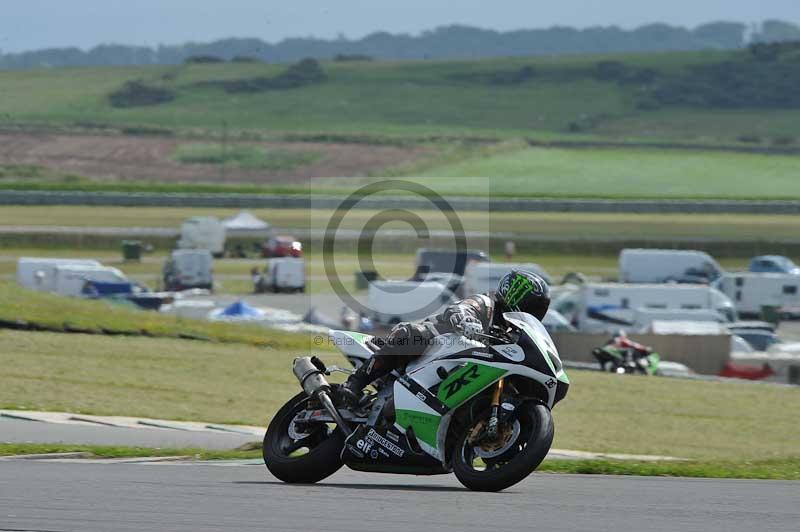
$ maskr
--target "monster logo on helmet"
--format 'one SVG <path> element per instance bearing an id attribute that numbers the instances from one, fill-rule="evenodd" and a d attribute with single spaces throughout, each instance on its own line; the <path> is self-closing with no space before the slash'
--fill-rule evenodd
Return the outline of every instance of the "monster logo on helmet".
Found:
<path id="1" fill-rule="evenodd" d="M 534 315 L 541 320 L 549 307 L 549 291 L 545 283 L 539 276 L 529 272 L 521 271 L 511 271 L 499 282 L 498 293 L 509 310 L 527 312 Z"/>

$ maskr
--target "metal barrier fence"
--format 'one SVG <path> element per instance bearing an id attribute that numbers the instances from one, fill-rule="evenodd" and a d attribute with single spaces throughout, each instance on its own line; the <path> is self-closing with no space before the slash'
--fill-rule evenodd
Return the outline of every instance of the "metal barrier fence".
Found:
<path id="1" fill-rule="evenodd" d="M 0 191 L 0 205 L 63 205 L 120 206 L 209 207 L 238 208 L 306 209 L 310 208 L 331 209 L 338 207 L 343 199 L 339 197 L 307 195 L 211 194 L 175 193 L 82 192 L 73 191 Z M 487 210 L 508 211 L 606 213 L 618 212 L 636 213 L 771 214 L 800 214 L 800 201 L 682 200 L 642 200 L 477 198 L 459 197 L 447 199 L 454 209 L 468 211 L 483 211 Z M 391 200 L 392 205 L 398 208 L 417 209 L 436 208 L 424 198 L 398 197 Z M 354 207 L 362 209 L 385 209 L 387 197 L 364 198 Z"/>

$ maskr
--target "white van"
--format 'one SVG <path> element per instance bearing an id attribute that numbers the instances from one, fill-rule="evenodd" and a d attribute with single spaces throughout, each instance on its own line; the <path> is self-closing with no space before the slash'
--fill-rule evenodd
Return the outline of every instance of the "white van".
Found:
<path id="1" fill-rule="evenodd" d="M 29 289 L 48 292 L 56 290 L 56 268 L 60 266 L 72 265 L 77 266 L 102 267 L 101 263 L 95 260 L 87 259 L 40 258 L 32 257 L 20 257 L 17 263 L 16 279 L 18 284 L 23 287 Z"/>
<path id="2" fill-rule="evenodd" d="M 203 217 L 199 216 L 189 218 L 182 223 L 180 237 L 177 243 L 178 249 L 190 249 L 207 250 L 215 257 L 222 257 L 225 251 L 226 231 L 225 225 L 217 218 L 213 217 Z"/>
<path id="3" fill-rule="evenodd" d="M 471 262 L 466 266 L 462 284 L 460 290 L 462 295 L 466 297 L 477 294 L 496 290 L 500 280 L 505 275 L 513 270 L 525 270 L 539 275 L 550 285 L 550 278 L 541 266 L 531 263 L 501 263 L 479 262 Z"/>
<path id="4" fill-rule="evenodd" d="M 193 250 L 183 249 L 174 251 L 165 263 L 162 269 L 164 289 L 179 291 L 194 288 L 213 290 L 213 260 L 210 250 Z"/>
<path id="5" fill-rule="evenodd" d="M 368 299 L 369 317 L 377 324 L 391 326 L 401 322 L 419 320 L 437 313 L 455 300 L 455 295 L 442 284 L 437 282 L 393 281 L 376 281 L 369 284 Z"/>
<path id="6" fill-rule="evenodd" d="M 763 306 L 774 306 L 782 308 L 800 308 L 800 276 L 793 274 L 740 272 L 724 274 L 718 281 L 715 286 L 733 300 L 739 313 L 747 317 L 757 317 L 761 315 Z"/>
<path id="7" fill-rule="evenodd" d="M 667 282 L 708 284 L 719 278 L 723 271 L 717 262 L 707 253 L 701 251 L 685 250 L 645 249 L 623 249 L 619 257 L 619 280 L 623 283 L 663 283 Z"/>
<path id="8" fill-rule="evenodd" d="M 609 332 L 621 329 L 633 329 L 636 325 L 636 311 L 658 310 L 683 311 L 711 310 L 719 314 L 720 321 L 731 322 L 736 320 L 736 312 L 732 301 L 721 292 L 709 286 L 689 284 L 642 284 L 590 283 L 581 286 L 578 290 L 564 295 L 553 302 L 554 309 L 566 316 L 580 331 L 593 332 Z"/>
<path id="9" fill-rule="evenodd" d="M 125 283 L 129 281 L 122 271 L 116 268 L 104 266 L 76 265 L 58 265 L 55 271 L 55 286 L 53 291 L 61 295 L 73 297 L 78 297 L 83 295 L 83 289 L 87 281 L 92 281 L 114 283 Z"/>
<path id="10" fill-rule="evenodd" d="M 276 292 L 305 292 L 306 277 L 305 274 L 305 262 L 303 258 L 284 257 L 268 259 L 263 273 L 259 276 L 254 288 L 257 293 L 269 291 Z"/>

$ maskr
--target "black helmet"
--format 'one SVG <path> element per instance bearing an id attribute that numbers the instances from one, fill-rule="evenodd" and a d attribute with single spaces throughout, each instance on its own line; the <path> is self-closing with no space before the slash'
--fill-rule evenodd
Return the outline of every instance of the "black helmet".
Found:
<path id="1" fill-rule="evenodd" d="M 498 298 L 508 311 L 523 312 L 529 313 L 541 321 L 547 312 L 550 302 L 550 290 L 543 278 L 536 274 L 526 271 L 520 271 L 512 270 L 500 280 L 497 291 Z"/>

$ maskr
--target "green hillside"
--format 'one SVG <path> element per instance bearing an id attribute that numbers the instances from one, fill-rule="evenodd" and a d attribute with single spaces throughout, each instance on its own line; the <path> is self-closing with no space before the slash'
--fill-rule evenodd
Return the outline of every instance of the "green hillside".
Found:
<path id="1" fill-rule="evenodd" d="M 229 92 L 223 82 L 248 82 L 282 75 L 286 67 L 260 64 L 198 64 L 174 67 L 56 69 L 0 72 L 0 127 L 18 124 L 36 124 L 87 127 L 135 125 L 219 133 L 225 123 L 233 134 L 242 131 L 269 133 L 324 133 L 415 136 L 462 135 L 485 137 L 531 136 L 569 138 L 657 139 L 686 142 L 791 145 L 800 133 L 800 109 L 777 107 L 757 100 L 753 109 L 685 105 L 678 92 L 676 102 L 665 106 L 654 104 L 650 95 L 653 84 L 661 83 L 664 90 L 682 90 L 687 70 L 732 61 L 749 66 L 747 52 L 694 52 L 686 53 L 500 59 L 463 61 L 321 63 L 325 78 L 316 82 L 258 91 Z M 173 99 L 155 105 L 115 108 L 109 103 L 109 94 L 136 80 L 146 86 L 168 91 Z"/>

